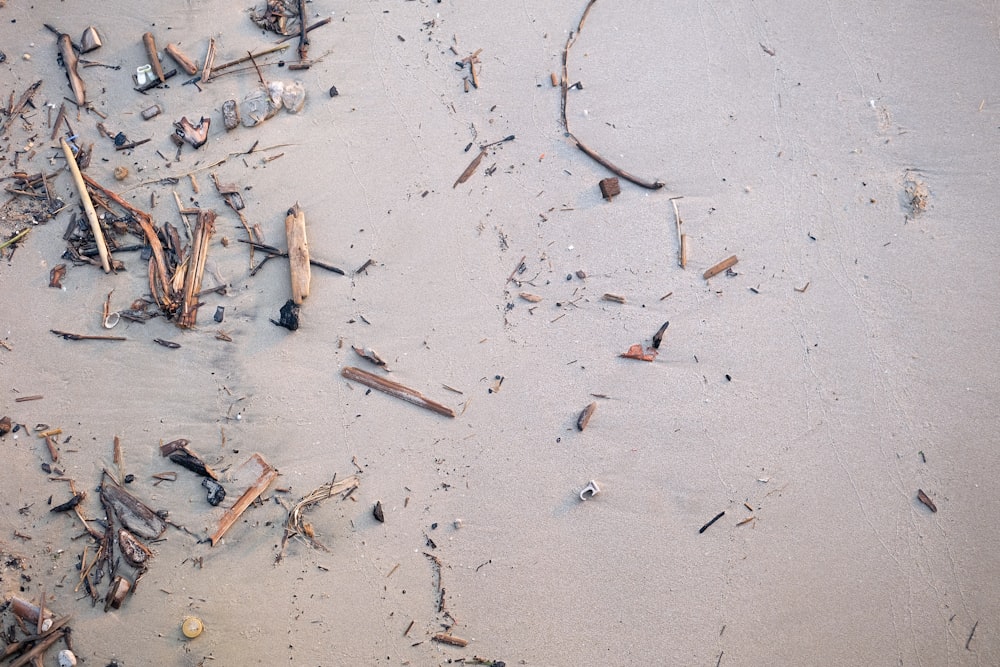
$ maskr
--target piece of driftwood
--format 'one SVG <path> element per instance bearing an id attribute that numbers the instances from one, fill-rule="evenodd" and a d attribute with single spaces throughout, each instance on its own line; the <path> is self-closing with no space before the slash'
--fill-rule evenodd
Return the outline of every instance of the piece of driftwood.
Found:
<path id="1" fill-rule="evenodd" d="M 173 462 L 192 471 L 201 476 L 215 480 L 218 480 L 218 473 L 208 466 L 200 456 L 189 450 L 185 449 L 180 451 L 176 451 L 170 454 L 168 458 Z"/>
<path id="2" fill-rule="evenodd" d="M 157 48 L 155 43 L 155 39 L 151 32 L 145 32 L 142 37 L 143 42 L 154 73 L 161 83 L 165 82 L 164 72 L 159 57 Z"/>
<path id="3" fill-rule="evenodd" d="M 458 187 L 457 185 L 464 183 L 471 177 L 478 167 L 486 153 L 486 150 L 480 150 L 479 154 L 471 162 L 459 177 L 453 185 L 453 189 Z"/>
<path id="4" fill-rule="evenodd" d="M 459 647 L 464 647 L 468 645 L 468 640 L 452 635 L 449 633 L 438 633 L 432 636 L 432 640 L 441 643 L 443 643 Z"/>
<path id="5" fill-rule="evenodd" d="M 210 38 L 210 41 L 203 66 L 201 77 L 201 83 L 207 83 L 210 79 L 213 73 L 214 62 L 216 55 L 216 44 L 214 38 Z"/>
<path id="6" fill-rule="evenodd" d="M 706 270 L 703 275 L 703 279 L 707 280 L 730 268 L 738 263 L 738 259 L 736 255 L 733 255 L 723 260 Z"/>
<path id="7" fill-rule="evenodd" d="M 102 267 L 105 273 L 111 272 L 109 252 L 93 203 L 88 192 L 82 175 L 71 148 L 63 137 L 60 141 L 68 165 L 86 213 L 98 250 Z"/>
<path id="8" fill-rule="evenodd" d="M 86 106 L 86 94 L 85 85 L 82 79 L 77 72 L 78 59 L 74 51 L 71 38 L 66 34 L 61 34 L 58 39 L 58 45 L 60 54 L 69 79 L 70 86 L 73 93 L 76 104 L 80 107 Z"/>
<path id="9" fill-rule="evenodd" d="M 196 63 L 189 58 L 178 46 L 172 43 L 168 43 L 164 50 L 187 74 L 192 75 L 196 74 L 198 70 Z"/>
<path id="10" fill-rule="evenodd" d="M 304 299 L 309 296 L 311 275 L 309 259 L 309 251 L 305 227 L 305 215 L 297 202 L 287 212 L 285 224 L 291 280 L 292 295 L 293 301 L 297 304 L 301 304 Z"/>
<path id="11" fill-rule="evenodd" d="M 51 646 L 68 635 L 67 631 L 62 627 L 70 618 L 66 617 L 64 622 L 60 623 L 57 629 L 55 625 L 46 633 L 35 637 L 36 642 L 33 648 L 24 653 L 16 660 L 10 663 L 9 667 L 24 667 L 30 664 L 35 665 L 39 665 L 43 664 L 41 660 L 44 655 Z"/>
<path id="12" fill-rule="evenodd" d="M 353 380 L 372 388 L 450 418 L 456 417 L 455 410 L 424 396 L 419 392 L 401 384 L 381 377 L 355 367 L 348 366 L 343 368 L 341 372 L 342 376 L 349 380 Z"/>
<path id="13" fill-rule="evenodd" d="M 614 197 L 621 193 L 620 183 L 617 177 L 610 177 L 599 180 L 599 185 L 602 195 L 602 197 L 608 201 L 612 201 Z"/>
<path id="14" fill-rule="evenodd" d="M 304 537 L 313 547 L 326 551 L 330 551 L 327 547 L 315 539 L 315 535 L 310 524 L 304 518 L 305 512 L 319 503 L 336 495 L 344 494 L 344 497 L 360 486 L 360 479 L 356 474 L 339 481 L 333 480 L 318 487 L 298 501 L 288 512 L 284 526 L 284 534 L 282 539 L 280 552 L 276 558 L 276 563 L 283 559 L 288 540 L 294 537 Z"/>
<path id="15" fill-rule="evenodd" d="M 260 471 L 256 481 L 243 492 L 231 509 L 226 511 L 220 520 L 215 531 L 209 539 L 212 546 L 216 546 L 223 536 L 239 518 L 254 500 L 262 494 L 278 475 L 278 471 L 267 462 L 259 453 L 255 453 L 243 464 L 242 469 L 248 469 L 252 465 L 258 466 Z"/>
<path id="16" fill-rule="evenodd" d="M 333 18 L 328 17 L 310 25 L 306 29 L 306 33 L 310 32 L 331 22 Z M 278 41 L 279 44 L 290 40 L 300 38 L 301 33 L 295 33 L 284 37 Z"/>
<path id="17" fill-rule="evenodd" d="M 299 20 L 299 40 L 298 53 L 300 61 L 307 61 L 308 57 L 308 50 L 310 43 L 308 36 L 308 28 L 306 20 L 306 0 L 298 0 Z"/>
<path id="18" fill-rule="evenodd" d="M 665 184 L 659 180 L 651 181 L 638 177 L 618 167 L 586 145 L 574 135 L 569 126 L 567 115 L 567 99 L 569 87 L 568 58 L 570 50 L 578 37 L 591 10 L 597 0 L 589 0 L 582 15 L 575 32 L 571 31 L 568 37 L 562 56 L 561 101 L 562 120 L 565 128 L 567 137 L 584 153 L 616 175 L 644 188 L 651 189 L 661 189 Z"/>
<path id="19" fill-rule="evenodd" d="M 576 425 L 579 431 L 583 431 L 587 427 L 597 408 L 597 402 L 591 402 L 579 415 L 577 419 Z"/>
<path id="20" fill-rule="evenodd" d="M 197 310 L 199 305 L 198 294 L 201 288 L 210 240 L 215 230 L 216 212 L 209 210 L 200 210 L 198 216 L 194 233 L 193 247 L 188 258 L 187 270 L 184 279 L 183 295 L 177 325 L 182 328 L 190 328 L 196 325 Z"/>
<path id="21" fill-rule="evenodd" d="M 161 517 L 115 482 L 103 480 L 100 487 L 100 495 L 102 500 L 109 512 L 113 511 L 123 525 L 135 534 L 148 539 L 154 539 L 160 536 L 166 529 L 166 523 Z"/>

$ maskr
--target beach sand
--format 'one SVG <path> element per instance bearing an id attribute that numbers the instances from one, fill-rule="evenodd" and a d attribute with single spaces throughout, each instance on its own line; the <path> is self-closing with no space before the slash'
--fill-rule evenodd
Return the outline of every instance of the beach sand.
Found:
<path id="1" fill-rule="evenodd" d="M 211 36 L 221 63 L 273 45 L 277 37 L 255 27 L 242 3 L 67 3 L 10 1 L 0 12 L 3 99 L 42 79 L 34 103 L 2 138 L 0 174 L 61 170 L 48 186 L 71 207 L 33 230 L 0 265 L 0 414 L 28 427 L 0 438 L 0 593 L 45 600 L 59 614 L 72 614 L 73 648 L 86 665 L 437 665 L 497 661 L 512 665 L 1000 665 L 1000 456 L 997 256 L 1000 11 L 996 3 L 596 2 L 569 56 L 566 117 L 575 136 L 624 170 L 667 186 L 651 191 L 621 180 L 621 195 L 604 201 L 597 182 L 612 175 L 564 136 L 559 89 L 550 82 L 587 3 L 308 2 L 308 15 L 333 21 L 310 33 L 311 69 L 290 72 L 296 49 L 259 60 L 266 80 L 304 82 L 305 109 L 226 133 L 219 108 L 260 86 L 252 66 L 197 87 L 183 74 L 143 96 L 129 76 L 147 60 L 141 38 L 147 30 L 202 62 Z M 164 317 L 102 329 L 102 305 L 121 311 L 149 291 L 146 259 L 121 252 L 122 273 L 64 262 L 62 235 L 79 200 L 43 107 L 72 96 L 45 22 L 78 38 L 87 25 L 97 25 L 105 45 L 84 58 L 122 68 L 80 67 L 94 113 L 66 107 L 77 142 L 95 144 L 89 175 L 153 217 L 183 230 L 175 200 L 218 212 L 203 287 L 227 286 L 204 297 L 195 329 L 182 330 Z M 198 537 L 172 528 L 155 544 L 148 572 L 120 609 L 105 612 L 77 589 L 79 556 L 96 551 L 74 515 L 48 512 L 71 495 L 63 475 L 87 492 L 82 514 L 103 519 L 97 488 L 118 436 L 132 493 Z M 315 268 L 296 332 L 270 324 L 291 294 L 287 260 L 273 258 L 252 277 L 243 226 L 212 186 L 211 174 L 240 188 L 248 222 L 283 249 L 285 211 L 297 201 L 305 213 L 311 255 L 345 270 L 342 276 Z M 258 451 L 281 475 L 214 547 L 202 542 L 243 489 L 227 476 Z M 287 508 L 325 482 L 353 474 L 361 485 L 349 498 L 325 500 L 306 514 L 324 551 L 294 537 L 277 565 Z M 184 437 L 221 475 L 230 497 L 214 509 L 196 475 L 159 456 L 158 444 Z M 342 378 L 346 365 L 381 374 L 456 409 L 452 420 Z M 210 117 L 209 142 L 176 158 L 172 123 Z M 619 357 L 670 322 L 652 363 Z M 50 452 L 34 431 L 39 424 L 60 428 L 58 473 L 45 474 Z M 117 153 L 96 123 L 149 143 Z M 516 136 L 490 149 L 466 183 L 454 185 L 481 145 Z M 675 203 L 690 244 L 686 268 L 679 267 Z M 62 340 L 49 330 L 127 337 L 126 341 Z M 455 63 L 477 51 L 479 88 L 464 89 L 470 70 Z M 204 621 L 202 636 L 185 641 L 179 625 L 190 614 Z M 3 210 L 2 240 L 18 230 L 17 201 Z M 387 373 L 354 354 L 350 346 L 371 347 L 386 361 Z M 703 271 L 733 254 L 732 272 L 704 280 Z M 62 290 L 48 287 L 50 269 L 68 263 Z M 585 431 L 576 429 L 577 415 L 592 401 L 598 406 Z M 463 648 L 431 640 L 444 630 L 469 642 Z M 601 492 L 585 502 L 577 494 L 593 479 Z M 139 113 L 154 103 L 164 112 L 145 122 Z"/>

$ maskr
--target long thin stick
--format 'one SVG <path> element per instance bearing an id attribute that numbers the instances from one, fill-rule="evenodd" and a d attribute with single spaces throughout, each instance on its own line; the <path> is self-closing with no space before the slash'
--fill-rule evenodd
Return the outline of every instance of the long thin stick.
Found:
<path id="1" fill-rule="evenodd" d="M 225 63 L 212 68 L 211 75 L 213 76 L 219 72 L 228 68 L 245 62 L 254 58 L 284 50 L 288 48 L 288 45 L 282 45 L 280 46 L 272 47 Z"/>
<path id="2" fill-rule="evenodd" d="M 105 273 L 109 273 L 111 269 L 109 258 L 109 253 L 97 215 L 71 148 L 64 138 L 60 138 L 61 145 L 87 216 L 98 250 L 102 267 Z"/>
<path id="3" fill-rule="evenodd" d="M 216 51 L 216 47 L 214 38 L 210 38 L 210 42 L 202 71 L 201 82 L 205 83 L 209 81 L 213 73 L 213 68 Z"/>
<path id="4" fill-rule="evenodd" d="M 583 152 L 610 171 L 618 176 L 647 189 L 660 189 L 666 185 L 660 181 L 651 181 L 637 177 L 621 169 L 591 149 L 574 135 L 570 129 L 566 112 L 568 91 L 568 58 L 569 52 L 579 35 L 596 0 L 589 0 L 575 32 L 571 32 L 567 40 L 562 59 L 561 104 L 562 119 L 568 138 Z"/>
<path id="5" fill-rule="evenodd" d="M 342 376 L 383 392 L 400 399 L 448 417 L 455 418 L 456 414 L 453 409 L 424 396 L 419 392 L 403 385 L 386 379 L 355 367 L 348 366 L 342 369 Z"/>

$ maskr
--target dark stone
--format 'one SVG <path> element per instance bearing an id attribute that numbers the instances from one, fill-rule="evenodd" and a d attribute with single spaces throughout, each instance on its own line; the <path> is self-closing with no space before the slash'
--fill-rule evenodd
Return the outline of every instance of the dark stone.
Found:
<path id="1" fill-rule="evenodd" d="M 336 86 L 331 86 L 329 90 L 329 95 L 331 98 L 339 95 L 339 92 Z"/>
<path id="2" fill-rule="evenodd" d="M 279 321 L 270 320 L 273 323 L 293 331 L 299 329 L 299 318 L 300 306 L 296 305 L 291 298 L 280 309 Z"/>
<path id="3" fill-rule="evenodd" d="M 208 490 L 207 500 L 211 505 L 216 506 L 220 504 L 226 497 L 226 492 L 222 485 L 215 481 L 209 478 L 204 478 L 201 485 Z"/>
<path id="4" fill-rule="evenodd" d="M 385 521 L 383 508 L 381 502 L 377 501 L 373 509 L 373 517 L 381 523 Z"/>
<path id="5" fill-rule="evenodd" d="M 123 132 L 119 132 L 114 138 L 114 143 L 116 147 L 122 146 L 127 143 L 128 140 L 126 135 Z"/>

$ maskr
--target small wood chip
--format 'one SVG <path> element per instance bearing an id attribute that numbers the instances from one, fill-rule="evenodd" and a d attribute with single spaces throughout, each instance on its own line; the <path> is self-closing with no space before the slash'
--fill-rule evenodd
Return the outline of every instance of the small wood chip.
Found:
<path id="1" fill-rule="evenodd" d="M 525 292 L 520 292 L 519 296 L 523 299 L 530 302 L 535 303 L 542 301 L 543 299 L 542 297 L 531 293 Z"/>
<path id="2" fill-rule="evenodd" d="M 591 402 L 579 415 L 576 424 L 579 431 L 584 431 L 595 412 L 597 407 L 597 402 Z"/>
<path id="3" fill-rule="evenodd" d="M 626 303 L 626 298 L 623 296 L 611 293 L 605 293 L 602 297 L 603 300 L 610 301 L 622 304 Z"/>
<path id="4" fill-rule="evenodd" d="M 937 509 L 935 503 L 920 489 L 918 489 L 917 496 L 918 500 L 931 510 L 932 513 L 936 513 Z"/>
<path id="5" fill-rule="evenodd" d="M 621 192 L 619 180 L 617 177 L 611 177 L 600 180 L 599 185 L 603 197 L 608 201 L 612 201 L 613 197 L 619 195 Z"/>

